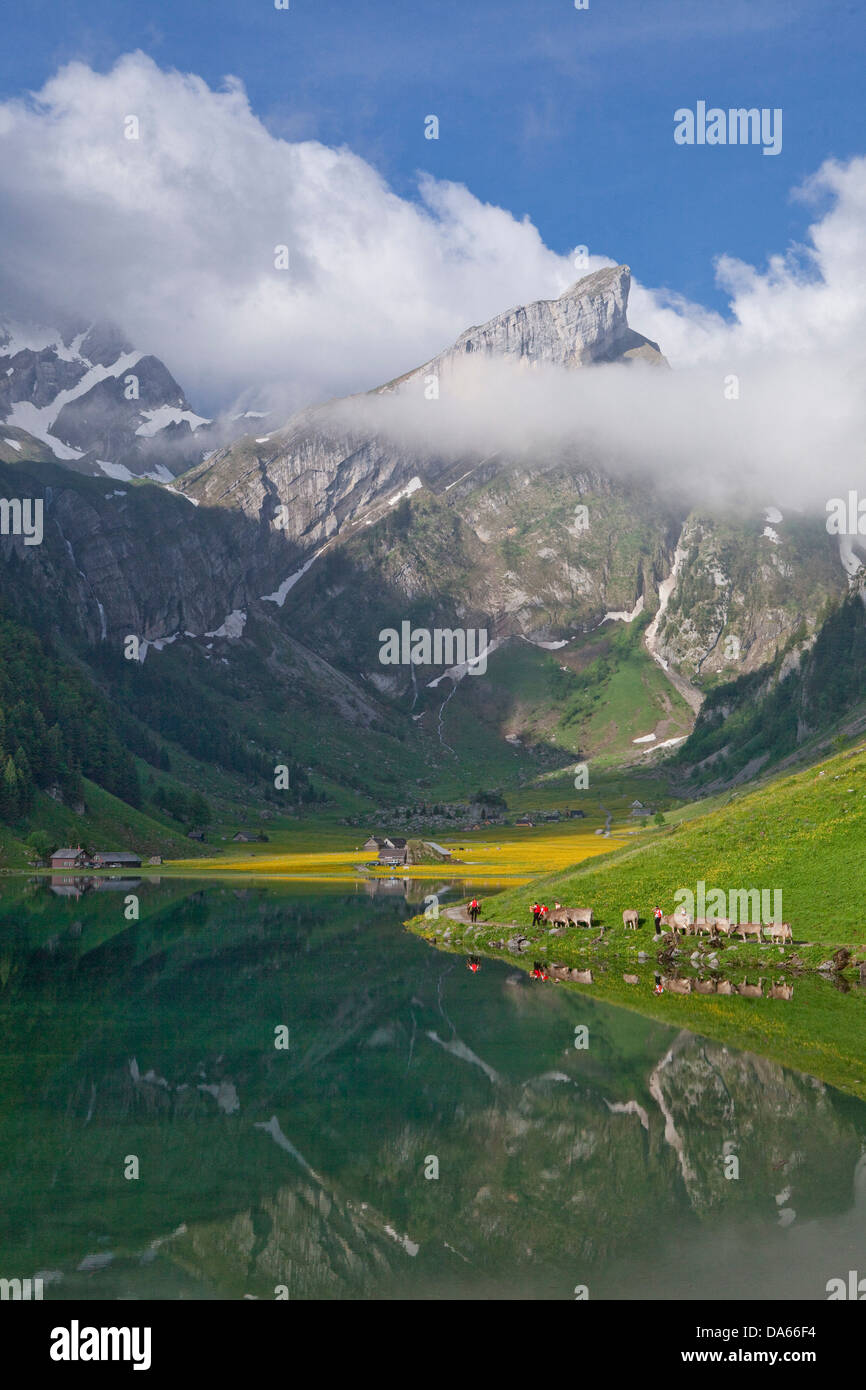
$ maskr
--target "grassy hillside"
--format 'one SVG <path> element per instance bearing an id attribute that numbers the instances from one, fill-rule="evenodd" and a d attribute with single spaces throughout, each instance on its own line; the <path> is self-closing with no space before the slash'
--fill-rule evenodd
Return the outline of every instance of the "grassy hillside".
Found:
<path id="1" fill-rule="evenodd" d="M 658 742 L 687 736 L 693 724 L 693 713 L 644 648 L 643 634 L 648 618 L 625 624 L 613 621 L 551 653 L 517 637 L 491 655 L 485 678 L 463 681 L 448 709 L 448 728 L 470 713 L 503 736 L 514 736 L 534 750 L 553 750 L 591 760 L 597 770 L 644 760 L 648 746 L 634 741 L 654 733 Z"/>
<path id="2" fill-rule="evenodd" d="M 0 870 L 25 870 L 34 857 L 33 850 L 23 842 L 31 831 L 44 830 L 60 845 L 81 845 L 107 849 L 130 849 L 142 855 L 158 854 L 185 858 L 195 855 L 198 849 L 183 833 L 132 807 L 85 778 L 81 780 L 86 811 L 81 814 L 45 795 L 38 794 L 25 823 L 9 826 L 0 824 Z"/>
<path id="3" fill-rule="evenodd" d="M 619 852 L 586 868 L 540 880 L 533 888 L 548 898 L 557 897 L 564 902 L 590 904 L 600 922 L 621 932 L 621 910 L 636 906 L 647 917 L 656 903 L 672 912 L 677 889 L 694 888 L 699 880 L 724 890 L 755 887 L 782 890 L 784 919 L 792 923 L 795 940 L 866 945 L 866 865 L 862 852 L 866 827 L 866 749 L 865 745 L 749 793 L 735 793 L 724 806 L 661 833 L 647 845 Z M 525 922 L 525 892 L 504 896 L 486 906 L 493 920 Z"/>

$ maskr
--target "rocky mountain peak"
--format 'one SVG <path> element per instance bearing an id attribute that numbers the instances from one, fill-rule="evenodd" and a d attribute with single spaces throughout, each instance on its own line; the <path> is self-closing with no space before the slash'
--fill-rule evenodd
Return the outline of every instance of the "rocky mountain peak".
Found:
<path id="1" fill-rule="evenodd" d="M 550 365 L 570 367 L 642 357 L 664 363 L 659 347 L 630 328 L 626 317 L 631 274 L 628 265 L 601 268 L 577 281 L 555 300 L 541 300 L 507 310 L 481 326 L 469 327 L 451 347 L 420 369 L 426 372 L 448 370 L 470 354 L 513 358 L 530 365 Z"/>
<path id="2" fill-rule="evenodd" d="M 116 325 L 106 322 L 47 327 L 0 320 L 0 424 L 6 445 L 32 458 L 54 457 L 76 471 L 125 479 L 143 475 L 166 482 L 202 457 L 222 436 L 208 429 L 210 423 L 194 413 L 171 373 L 158 358 L 137 352 Z"/>

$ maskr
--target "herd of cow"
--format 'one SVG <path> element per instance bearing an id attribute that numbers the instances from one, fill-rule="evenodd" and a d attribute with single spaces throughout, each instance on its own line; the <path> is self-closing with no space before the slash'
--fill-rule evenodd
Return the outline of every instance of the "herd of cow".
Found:
<path id="1" fill-rule="evenodd" d="M 733 923 L 725 918 L 691 920 L 686 913 L 677 913 L 654 918 L 658 930 L 665 928 L 676 933 L 695 935 L 705 932 L 713 936 L 739 935 L 744 942 L 749 935 L 761 941 L 789 942 L 793 940 L 790 923 L 763 924 L 759 923 Z M 589 928 L 593 925 L 591 908 L 567 908 L 557 904 L 550 915 L 554 928 L 585 926 Z M 624 927 L 637 930 L 640 924 L 639 912 L 635 909 L 625 909 L 622 914 Z"/>

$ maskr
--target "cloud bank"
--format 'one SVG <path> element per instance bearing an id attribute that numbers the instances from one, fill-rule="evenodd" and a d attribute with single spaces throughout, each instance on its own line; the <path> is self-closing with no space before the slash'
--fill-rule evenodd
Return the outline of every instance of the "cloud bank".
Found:
<path id="1" fill-rule="evenodd" d="M 162 69 L 138 52 L 103 75 L 78 62 L 65 66 L 32 98 L 0 104 L 0 214 L 4 228 L 0 312 L 31 321 L 55 322 L 59 313 L 115 321 L 138 347 L 163 357 L 198 409 L 213 413 L 255 387 L 259 405 L 289 408 L 375 386 L 431 358 L 466 328 L 521 302 L 557 296 L 581 275 L 612 261 L 594 255 L 585 270 L 545 246 L 532 222 L 480 201 L 465 187 L 420 176 L 418 201 L 397 197 L 374 168 L 348 150 L 277 138 L 258 120 L 236 78 L 214 91 L 199 77 Z M 815 219 L 804 246 L 783 249 L 762 272 L 720 252 L 716 272 L 731 304 L 728 318 L 635 280 L 628 314 L 633 327 L 659 343 L 676 373 L 606 373 L 595 391 L 576 373 L 506 385 L 495 367 L 471 388 L 474 403 L 439 401 L 438 429 L 494 438 L 507 418 L 517 438 L 576 430 L 595 446 L 671 474 L 720 467 L 804 492 L 830 465 L 849 478 L 862 458 L 866 281 L 862 252 L 866 215 L 866 158 L 842 165 L 829 161 L 796 196 L 814 201 Z M 413 432 L 414 418 L 402 404 L 388 427 Z M 739 376 L 739 401 L 724 400 L 723 379 Z M 275 267 L 279 246 L 288 248 L 288 270 Z"/>

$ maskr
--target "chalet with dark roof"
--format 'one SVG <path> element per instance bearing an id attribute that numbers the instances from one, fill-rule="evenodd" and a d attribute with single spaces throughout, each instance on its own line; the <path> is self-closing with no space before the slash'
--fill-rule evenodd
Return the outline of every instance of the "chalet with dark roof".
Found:
<path id="1" fill-rule="evenodd" d="M 86 867 L 88 863 L 88 857 L 84 850 L 79 846 L 75 848 L 57 848 L 50 857 L 50 865 L 52 869 L 65 870 Z"/>

